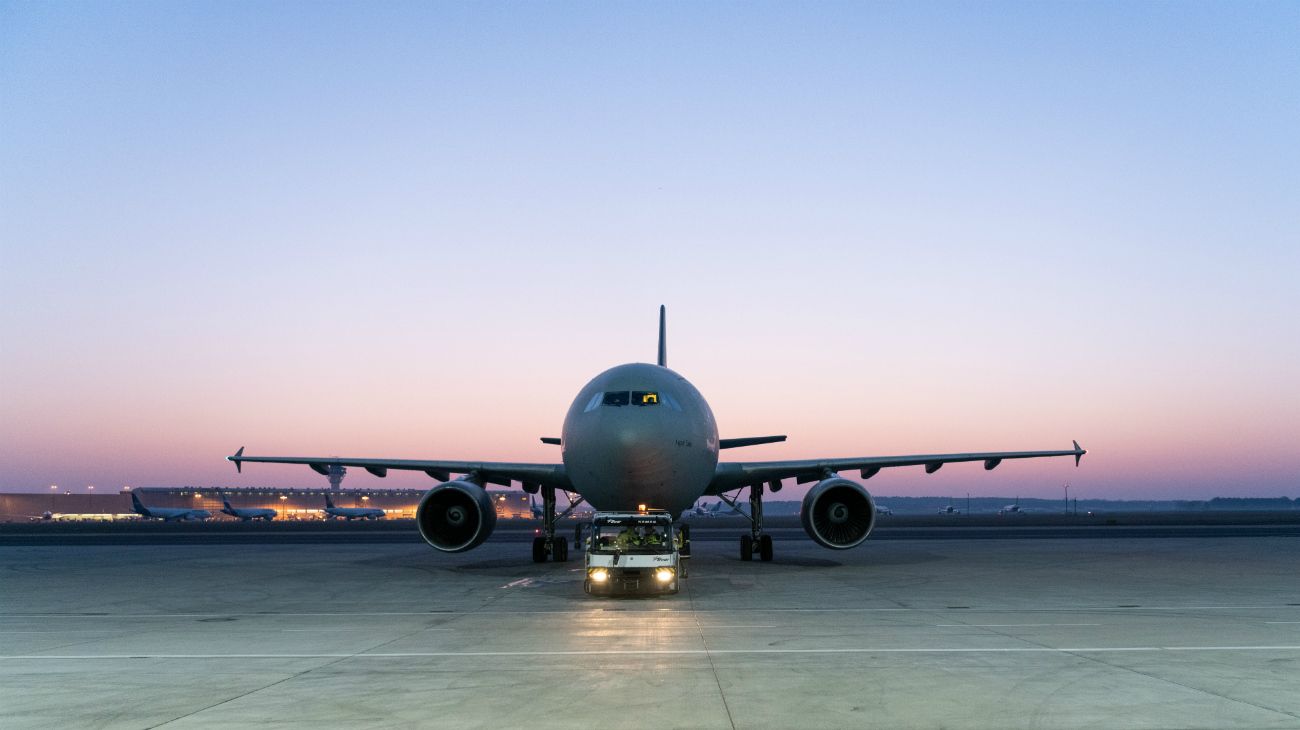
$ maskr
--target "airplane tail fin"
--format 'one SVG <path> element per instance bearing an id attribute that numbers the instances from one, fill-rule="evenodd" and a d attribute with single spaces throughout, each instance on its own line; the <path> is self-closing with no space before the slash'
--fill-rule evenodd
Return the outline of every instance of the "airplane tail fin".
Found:
<path id="1" fill-rule="evenodd" d="M 659 325 L 658 352 L 657 364 L 662 367 L 667 367 L 666 342 L 666 307 L 662 304 L 660 308 Z"/>
<path id="2" fill-rule="evenodd" d="M 141 502 L 136 492 L 132 491 L 131 496 L 132 504 L 135 511 L 142 514 L 147 511 Z"/>
<path id="3" fill-rule="evenodd" d="M 227 498 L 223 498 L 223 505 L 226 510 L 234 511 Z"/>
<path id="4" fill-rule="evenodd" d="M 331 509 L 335 507 L 334 502 L 333 504 L 332 498 L 329 494 L 325 494 L 326 507 Z"/>

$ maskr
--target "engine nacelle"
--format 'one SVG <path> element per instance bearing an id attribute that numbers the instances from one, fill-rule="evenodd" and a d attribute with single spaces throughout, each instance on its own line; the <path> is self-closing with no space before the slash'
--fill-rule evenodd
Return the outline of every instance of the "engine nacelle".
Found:
<path id="1" fill-rule="evenodd" d="M 488 538 L 494 529 L 497 518 L 496 509 L 486 491 L 482 487 L 470 482 L 457 480 L 444 483 L 430 490 L 422 499 L 416 511 L 416 521 L 420 534 L 427 543 L 436 549 L 447 552 L 462 552 L 478 546 Z"/>
<path id="2" fill-rule="evenodd" d="M 839 477 L 832 477 L 817 483 L 807 494 L 802 502 L 801 519 L 804 528 L 810 538 L 824 547 L 835 549 L 847 549 L 855 547 L 864 541 L 875 525 L 876 509 L 870 494 L 856 482 Z"/>

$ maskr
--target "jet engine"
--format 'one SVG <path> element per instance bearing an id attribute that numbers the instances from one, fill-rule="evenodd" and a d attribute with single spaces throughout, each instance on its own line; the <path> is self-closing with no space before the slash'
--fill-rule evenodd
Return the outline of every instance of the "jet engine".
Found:
<path id="1" fill-rule="evenodd" d="M 801 516 L 802 524 L 809 537 L 825 548 L 846 549 L 855 547 L 864 541 L 874 526 L 876 515 L 876 508 L 870 495 L 862 486 L 850 480 L 835 476 L 819 482 L 807 493 L 802 503 Z"/>
<path id="2" fill-rule="evenodd" d="M 444 552 L 462 552 L 478 546 L 488 538 L 495 527 L 497 516 L 494 505 L 484 489 L 476 484 L 466 481 L 457 480 L 444 483 L 430 490 L 422 499 L 416 511 L 416 520 L 419 531 L 424 540 L 433 547 Z"/>

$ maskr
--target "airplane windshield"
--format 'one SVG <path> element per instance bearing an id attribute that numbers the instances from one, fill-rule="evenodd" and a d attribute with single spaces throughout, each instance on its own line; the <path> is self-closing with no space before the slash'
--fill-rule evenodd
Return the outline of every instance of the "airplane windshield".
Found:
<path id="1" fill-rule="evenodd" d="M 681 407 L 668 395 L 653 391 L 633 390 L 635 391 L 610 391 L 596 394 L 587 405 L 583 412 L 590 412 L 599 406 L 611 406 L 618 407 L 631 405 L 640 407 L 657 406 L 662 402 L 675 411 L 681 411 Z"/>
<path id="2" fill-rule="evenodd" d="M 607 391 L 601 401 L 601 405 L 659 405 L 659 393 L 654 391 Z"/>

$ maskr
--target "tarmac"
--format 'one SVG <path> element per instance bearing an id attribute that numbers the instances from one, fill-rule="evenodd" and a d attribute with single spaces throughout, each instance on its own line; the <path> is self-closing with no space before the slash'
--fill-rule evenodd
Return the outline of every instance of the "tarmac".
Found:
<path id="1" fill-rule="evenodd" d="M 21 545 L 0 548 L 0 728 L 384 727 L 537 728 L 1300 728 L 1300 539 L 1264 532 L 1255 535 L 1012 539 L 889 539 L 846 551 L 830 551 L 790 534 L 779 535 L 774 563 L 741 562 L 733 540 L 697 539 L 690 573 L 677 597 L 602 600 L 582 593 L 580 563 L 533 565 L 524 542 L 495 539 L 469 553 L 445 556 L 417 543 Z"/>

